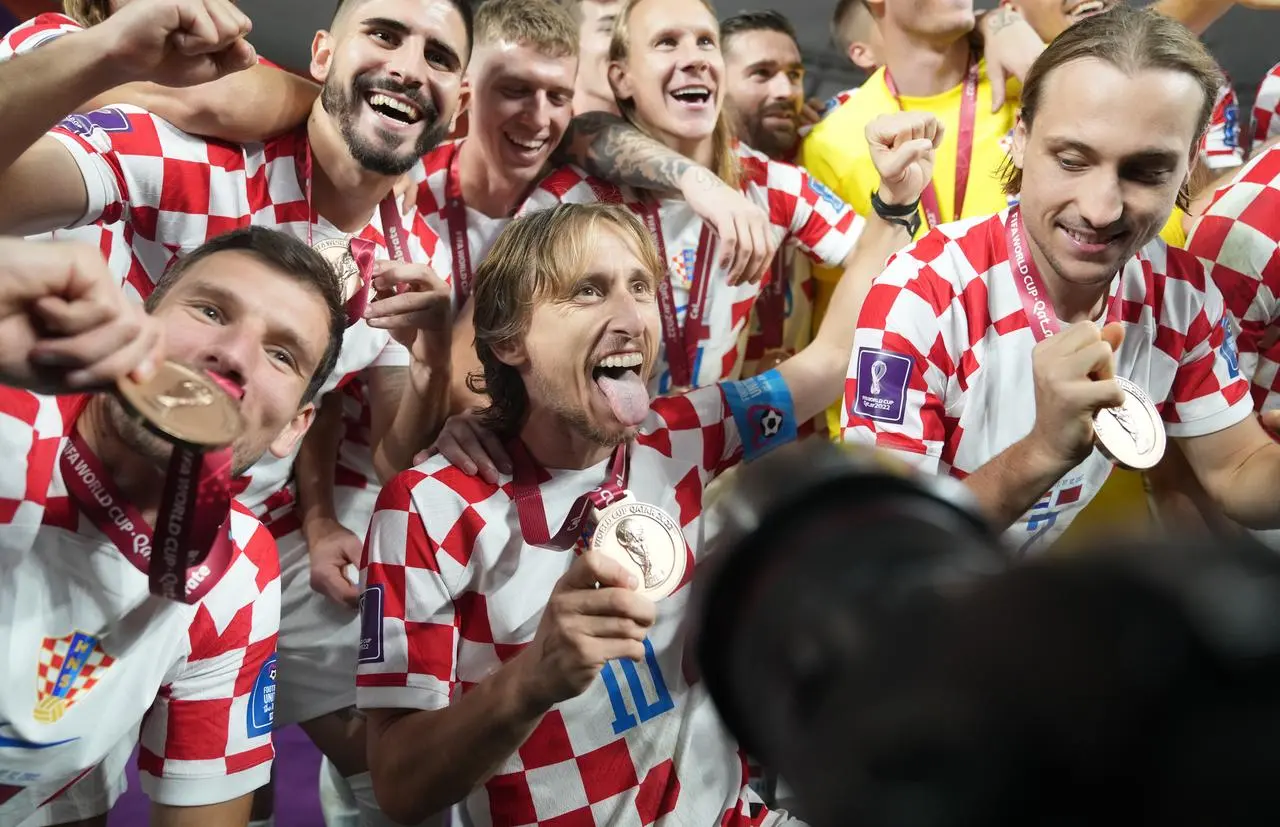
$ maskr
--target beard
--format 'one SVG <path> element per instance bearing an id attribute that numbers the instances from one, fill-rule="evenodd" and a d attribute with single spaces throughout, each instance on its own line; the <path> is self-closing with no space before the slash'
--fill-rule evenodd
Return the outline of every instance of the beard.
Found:
<path id="1" fill-rule="evenodd" d="M 612 448 L 625 441 L 631 436 L 632 429 L 621 428 L 616 432 L 609 432 L 593 422 L 585 410 L 571 405 L 563 401 L 564 397 L 540 376 L 534 375 L 527 378 L 535 385 L 528 397 L 548 400 L 554 416 L 574 432 L 585 439 L 600 446 Z"/>
<path id="2" fill-rule="evenodd" d="M 793 155 L 798 139 L 798 127 L 794 112 L 790 109 L 785 109 L 773 106 L 759 108 L 750 118 L 744 118 L 743 128 L 740 134 L 746 135 L 750 147 L 774 159 L 787 160 Z M 789 126 L 765 124 L 765 116 L 784 116 L 792 119 Z"/>
<path id="3" fill-rule="evenodd" d="M 105 394 L 107 420 L 109 427 L 129 450 L 160 469 L 167 469 L 173 453 L 173 444 L 152 432 L 136 419 L 128 414 L 122 405 L 114 396 Z M 242 476 L 265 452 L 265 447 L 261 450 L 238 441 L 233 444 L 232 478 Z"/>
<path id="4" fill-rule="evenodd" d="M 322 107 L 335 121 L 351 155 L 365 169 L 384 176 L 399 176 L 410 170 L 418 160 L 440 144 L 448 136 L 449 124 L 441 119 L 439 109 L 417 88 L 409 87 L 391 78 L 375 78 L 359 76 L 352 80 L 350 88 L 345 90 L 331 78 L 323 86 L 320 97 Z M 369 93 L 374 90 L 397 94 L 411 101 L 423 113 L 418 125 L 422 130 L 411 148 L 398 152 L 392 148 L 401 142 L 400 136 L 388 130 L 377 128 L 375 141 L 368 139 L 358 131 L 360 108 Z"/>

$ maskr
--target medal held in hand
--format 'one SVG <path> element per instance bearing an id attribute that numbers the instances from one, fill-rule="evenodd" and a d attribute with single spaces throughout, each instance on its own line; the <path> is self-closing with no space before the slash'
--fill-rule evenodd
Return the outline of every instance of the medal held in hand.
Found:
<path id="1" fill-rule="evenodd" d="M 1116 380 L 1124 394 L 1124 401 L 1120 406 L 1098 410 L 1093 417 L 1095 442 L 1100 451 L 1119 467 L 1139 471 L 1153 468 L 1162 458 L 1166 445 L 1166 435 L 1162 420 L 1151 398 L 1139 386 L 1127 379 L 1118 376 Z"/>
<path id="2" fill-rule="evenodd" d="M 597 513 L 597 524 L 591 539 L 591 549 L 618 562 L 638 578 L 638 593 L 656 602 L 668 596 L 683 582 L 686 565 L 685 545 L 680 528 L 672 517 L 656 506 L 636 501 L 627 491 L 623 497 Z"/>
<path id="3" fill-rule="evenodd" d="M 232 556 L 229 532 L 230 490 L 233 456 L 231 444 L 244 429 L 244 421 L 233 397 L 210 374 L 168 361 L 145 384 L 122 378 L 116 390 L 126 412 L 151 432 L 173 445 L 149 556 L 148 569 L 150 591 L 158 596 L 189 603 L 197 601 L 224 571 Z"/>

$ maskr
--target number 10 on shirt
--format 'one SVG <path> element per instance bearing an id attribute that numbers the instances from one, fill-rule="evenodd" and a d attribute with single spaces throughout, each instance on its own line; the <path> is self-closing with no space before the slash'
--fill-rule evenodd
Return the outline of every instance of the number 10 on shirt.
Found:
<path id="1" fill-rule="evenodd" d="M 650 700 L 649 691 L 641 677 L 638 665 L 631 660 L 621 659 L 606 662 L 601 674 L 607 690 L 614 717 L 612 727 L 615 734 L 621 734 L 674 708 L 674 701 L 663 678 L 652 643 L 647 637 L 643 643 L 645 651 L 644 667 L 649 675 L 654 697 Z M 619 670 L 624 677 L 626 689 L 618 676 Z"/>

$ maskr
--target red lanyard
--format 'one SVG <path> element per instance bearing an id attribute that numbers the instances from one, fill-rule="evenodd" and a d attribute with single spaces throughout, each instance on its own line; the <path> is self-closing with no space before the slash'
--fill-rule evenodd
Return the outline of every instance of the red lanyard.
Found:
<path id="1" fill-rule="evenodd" d="M 976 103 L 979 78 L 979 62 L 976 54 L 971 52 L 963 86 L 957 146 L 953 220 L 959 220 L 962 216 L 972 158 L 977 107 Z M 940 204 L 934 182 L 930 180 L 921 194 L 921 200 L 929 226 L 935 227 L 941 224 Z M 905 110 L 895 84 L 886 65 L 884 79 L 889 92 L 893 95 L 900 109 Z"/>
<path id="2" fill-rule="evenodd" d="M 782 347 L 784 338 L 784 327 L 786 312 L 786 296 L 789 271 L 785 261 L 786 256 L 783 249 L 779 249 L 775 254 L 771 267 L 771 282 L 761 291 L 756 303 L 757 318 L 760 325 L 759 344 L 765 351 Z"/>
<path id="3" fill-rule="evenodd" d="M 467 233 L 467 216 L 458 173 L 458 163 L 461 141 L 454 143 L 446 169 L 445 200 L 442 216 L 446 224 L 449 240 L 453 271 L 453 278 L 457 295 L 457 306 L 462 307 L 470 296 L 473 276 Z"/>
<path id="4" fill-rule="evenodd" d="M 150 593 L 187 604 L 198 602 L 218 582 L 227 569 L 234 554 L 230 534 L 230 481 L 233 450 L 229 447 L 207 452 L 175 444 L 169 463 L 154 533 L 140 513 L 124 496 L 74 427 L 59 458 L 66 489 L 85 515 L 103 532 L 132 564 L 148 573 Z"/>
<path id="5" fill-rule="evenodd" d="M 1051 298 L 1030 252 L 1022 226 L 1019 209 L 1015 207 L 1009 210 L 1006 228 L 1006 238 L 1010 267 L 1031 330 L 1037 342 L 1060 332 L 1062 324 L 1053 307 Z M 1120 317 L 1120 293 L 1118 289 L 1108 305 L 1106 323 L 1118 321 Z"/>
<path id="6" fill-rule="evenodd" d="M 574 546 L 585 527 L 584 522 L 593 510 L 601 510 L 625 494 L 628 475 L 627 449 L 625 441 L 616 448 L 612 457 L 608 479 L 598 487 L 578 498 L 570 508 L 565 521 L 554 537 L 550 535 L 546 514 L 540 491 L 540 484 L 548 478 L 545 470 L 540 469 L 521 440 L 517 438 L 506 447 L 513 463 L 513 493 L 522 535 L 526 543 L 536 546 L 565 550 Z"/>
<path id="7" fill-rule="evenodd" d="M 710 264 L 714 245 L 711 231 L 704 221 L 696 250 L 690 294 L 683 331 L 678 322 L 674 293 L 669 274 L 670 264 L 667 257 L 659 209 L 658 205 L 646 204 L 640 207 L 645 224 L 654 240 L 666 274 L 659 284 L 657 296 L 661 318 L 665 354 L 673 387 L 690 388 L 694 386 L 693 368 L 696 361 L 698 344 L 706 333 L 702 321 L 705 315 L 709 285 Z"/>
<path id="8" fill-rule="evenodd" d="M 354 325 L 361 319 L 369 303 L 373 267 L 376 257 L 376 244 L 354 235 L 348 241 L 350 252 L 359 272 L 361 284 L 345 304 L 348 326 Z M 395 195 L 392 191 L 378 204 L 386 243 L 390 256 L 396 261 L 409 262 L 409 258 L 397 209 Z M 313 204 L 313 165 L 311 148 L 308 138 L 302 172 L 305 199 L 307 206 L 307 245 L 313 246 L 313 229 L 317 218 Z"/>

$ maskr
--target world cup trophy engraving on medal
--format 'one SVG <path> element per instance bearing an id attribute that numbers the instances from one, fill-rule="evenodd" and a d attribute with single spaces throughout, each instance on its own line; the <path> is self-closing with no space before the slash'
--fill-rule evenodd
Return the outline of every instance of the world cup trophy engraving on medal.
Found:
<path id="1" fill-rule="evenodd" d="M 349 302 L 362 286 L 362 279 L 358 265 L 350 249 L 350 239 L 346 237 L 324 239 L 313 243 L 313 249 L 325 259 L 333 269 L 338 278 L 344 303 Z"/>
<path id="2" fill-rule="evenodd" d="M 683 582 L 686 568 L 686 549 L 682 532 L 673 518 L 657 506 L 639 502 L 628 496 L 608 506 L 600 515 L 591 542 L 591 550 L 615 560 L 638 578 L 638 593 L 654 601 L 667 597 Z"/>
<path id="3" fill-rule="evenodd" d="M 232 398 L 216 384 L 209 375 L 174 362 L 165 362 L 148 382 L 141 383 L 125 378 L 117 383 L 118 396 L 129 413 L 149 430 L 168 441 L 205 449 L 219 448 L 231 444 L 243 429 L 242 417 Z"/>
<path id="4" fill-rule="evenodd" d="M 1163 423 L 1154 403 L 1145 391 L 1128 379 L 1117 377 L 1116 381 L 1124 394 L 1124 402 L 1119 406 L 1098 410 L 1093 417 L 1095 442 L 1102 453 L 1119 467 L 1136 471 L 1147 470 L 1158 464 L 1165 450 L 1167 439 Z"/>

